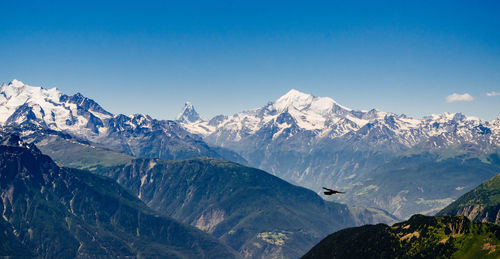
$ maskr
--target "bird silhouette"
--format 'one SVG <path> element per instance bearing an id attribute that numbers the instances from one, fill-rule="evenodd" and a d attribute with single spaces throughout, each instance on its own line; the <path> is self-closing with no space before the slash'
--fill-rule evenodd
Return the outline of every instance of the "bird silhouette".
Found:
<path id="1" fill-rule="evenodd" d="M 338 194 L 342 194 L 346 192 L 342 192 L 334 190 L 324 187 L 322 188 L 326 190 L 325 192 L 324 190 L 324 194 L 327 195 Z"/>

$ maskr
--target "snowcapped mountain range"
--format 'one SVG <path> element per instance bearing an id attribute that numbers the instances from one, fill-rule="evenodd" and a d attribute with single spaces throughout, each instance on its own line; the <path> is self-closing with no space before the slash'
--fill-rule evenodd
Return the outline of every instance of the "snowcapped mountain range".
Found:
<path id="1" fill-rule="evenodd" d="M 103 125 L 103 121 L 113 118 L 112 114 L 106 111 L 95 102 L 82 96 L 78 93 L 72 96 L 65 95 L 56 88 L 48 89 L 26 85 L 19 80 L 14 80 L 7 84 L 0 85 L 0 123 L 3 125 L 22 125 L 28 123 L 32 123 L 55 130 L 67 131 L 81 135 L 98 136 L 106 129 Z"/>
<path id="2" fill-rule="evenodd" d="M 496 169 L 487 167 L 487 173 L 479 173 L 475 176 L 469 171 L 463 171 L 460 180 L 468 179 L 465 184 L 449 186 L 449 191 L 443 193 L 438 190 L 427 190 L 423 196 L 424 184 L 412 194 L 410 182 L 397 183 L 401 188 L 385 196 L 376 198 L 375 192 L 383 192 L 381 186 L 373 183 L 373 171 L 377 170 L 379 177 L 385 178 L 393 168 L 401 168 L 401 157 L 412 157 L 410 166 L 427 168 L 415 172 L 430 171 L 444 159 L 456 158 L 445 171 L 459 166 L 460 161 L 468 159 L 478 159 L 486 164 L 492 164 L 490 155 L 500 153 L 500 119 L 486 121 L 457 113 L 453 114 L 447 113 L 416 119 L 401 115 L 374 110 L 362 111 L 348 108 L 327 97 L 318 97 L 295 90 L 291 90 L 277 100 L 257 109 L 246 111 L 229 116 L 219 115 L 209 120 L 181 121 L 181 125 L 189 132 L 200 135 L 209 145 L 223 147 L 236 151 L 248 161 L 249 165 L 265 170 L 293 183 L 319 191 L 322 186 L 330 186 L 348 191 L 343 201 L 353 202 L 367 206 L 376 205 L 402 218 L 414 213 L 437 210 L 463 193 L 456 191 L 456 187 L 464 192 L 490 177 Z M 194 108 L 190 104 L 189 109 L 192 115 Z M 441 174 L 442 180 L 449 176 Z M 411 201 L 412 205 L 405 205 Z"/>
<path id="3" fill-rule="evenodd" d="M 64 94 L 56 88 L 46 89 L 27 85 L 20 81 L 14 80 L 9 83 L 0 85 L 0 125 L 5 129 L 14 129 L 24 136 L 32 134 L 42 134 L 43 130 L 48 130 L 65 133 L 78 138 L 95 143 L 139 157 L 155 157 L 169 159 L 179 159 L 199 156 L 224 157 L 208 146 L 201 138 L 189 133 L 177 123 L 173 121 L 156 120 L 145 114 L 125 115 L 121 114 L 115 115 L 108 112 L 95 102 L 79 93 L 69 96 Z"/>
<path id="4" fill-rule="evenodd" d="M 220 115 L 204 121 L 195 110 L 192 104 L 187 103 L 176 121 L 157 120 L 143 114 L 127 115 L 109 113 L 94 101 L 80 94 L 66 95 L 55 88 L 47 89 L 27 85 L 17 80 L 0 86 L 0 129 L 46 145 L 62 147 L 58 139 L 46 137 L 51 134 L 61 134 L 62 138 L 71 138 L 71 145 L 87 145 L 87 151 L 96 146 L 117 150 L 138 157 L 181 159 L 200 156 L 216 157 L 247 164 L 265 170 L 293 183 L 319 191 L 323 185 L 347 191 L 341 201 L 367 207 L 374 206 L 382 208 L 402 218 L 417 212 L 435 211 L 500 171 L 500 119 L 487 121 L 465 116 L 460 113 L 433 115 L 419 119 L 375 110 L 361 111 L 348 108 L 327 97 L 317 97 L 294 90 L 260 108 L 239 113 L 230 116 Z M 429 187 L 429 183 L 442 181 L 449 185 L 442 184 Z M 398 186 L 393 190 L 383 185 Z"/>
<path id="5" fill-rule="evenodd" d="M 271 141 L 289 139 L 300 133 L 307 132 L 314 145 L 318 141 L 343 137 L 352 137 L 348 134 L 358 133 L 355 135 L 367 137 L 371 133 L 378 131 L 382 132 L 391 138 L 385 140 L 408 148 L 435 138 L 443 140 L 438 147 L 443 148 L 450 145 L 466 142 L 472 142 L 487 141 L 480 144 L 500 145 L 500 118 L 489 122 L 473 117 L 467 117 L 459 113 L 453 114 L 447 113 L 425 117 L 421 119 L 415 119 L 405 116 L 375 110 L 365 111 L 354 110 L 341 105 L 329 97 L 317 97 L 294 90 L 290 90 L 285 95 L 261 108 L 243 112 L 230 116 L 217 116 L 210 120 L 201 120 L 190 103 L 184 109 L 189 111 L 190 116 L 198 118 L 194 120 L 179 120 L 188 131 L 201 135 L 210 143 L 223 146 L 232 145 L 256 134 L 267 128 L 272 132 Z M 186 118 L 182 114 L 178 117 Z M 375 145 L 384 143 L 376 142 Z"/>

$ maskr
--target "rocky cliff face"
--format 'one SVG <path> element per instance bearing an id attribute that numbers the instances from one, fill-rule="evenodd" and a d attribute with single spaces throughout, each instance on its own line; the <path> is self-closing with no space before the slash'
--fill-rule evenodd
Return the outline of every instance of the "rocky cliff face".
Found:
<path id="1" fill-rule="evenodd" d="M 494 224 L 499 224 L 500 220 L 500 175 L 497 175 L 487 181 L 486 181 L 471 191 L 465 194 L 439 212 L 437 215 L 463 215 L 474 221 L 496 223 Z"/>
<path id="2" fill-rule="evenodd" d="M 458 209 L 456 212 L 457 215 L 463 215 L 470 219 L 477 221 L 484 222 L 489 222 L 493 223 L 498 224 L 500 223 L 500 206 L 490 207 L 485 208 L 483 205 L 471 205 Z"/>

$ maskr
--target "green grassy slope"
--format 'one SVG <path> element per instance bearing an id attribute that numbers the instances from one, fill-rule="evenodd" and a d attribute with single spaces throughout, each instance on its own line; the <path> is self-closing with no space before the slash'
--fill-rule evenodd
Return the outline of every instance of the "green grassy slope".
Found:
<path id="1" fill-rule="evenodd" d="M 342 230 L 328 236 L 302 257 L 319 259 L 324 258 L 500 258 L 500 227 L 495 224 L 472 222 L 463 216 L 432 217 L 419 215 L 414 215 L 407 221 L 396 224 L 391 227 L 382 224 L 376 225 L 370 225 Z"/>

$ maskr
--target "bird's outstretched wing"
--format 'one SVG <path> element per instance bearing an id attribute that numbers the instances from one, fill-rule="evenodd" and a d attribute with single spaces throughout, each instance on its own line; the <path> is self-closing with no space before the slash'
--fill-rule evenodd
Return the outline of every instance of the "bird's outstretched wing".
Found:
<path id="1" fill-rule="evenodd" d="M 342 194 L 346 192 L 342 192 L 335 190 L 324 187 L 322 187 L 322 188 L 327 191 L 324 191 L 325 196 L 326 195 L 338 194 Z"/>

